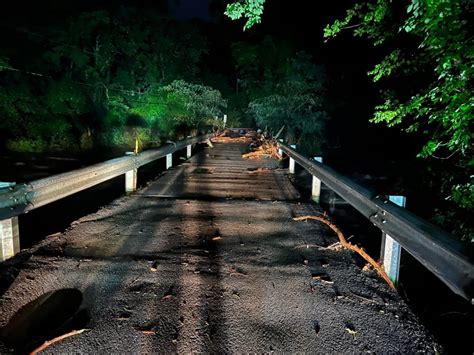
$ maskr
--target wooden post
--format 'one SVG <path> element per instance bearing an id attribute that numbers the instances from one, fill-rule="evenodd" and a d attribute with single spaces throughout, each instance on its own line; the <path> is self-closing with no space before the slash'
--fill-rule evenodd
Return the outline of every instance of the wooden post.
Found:
<path id="1" fill-rule="evenodd" d="M 14 217 L 7 219 L 0 221 L 0 261 L 4 261 L 12 257 L 20 251 L 19 229 L 18 222 L 18 217 Z"/>
<path id="2" fill-rule="evenodd" d="M 312 193 L 311 197 L 314 202 L 319 203 L 320 201 L 321 184 L 321 180 L 317 178 L 317 177 L 313 175 L 312 178 Z M 322 157 L 314 157 L 314 160 L 318 162 L 322 163 Z"/>
<path id="3" fill-rule="evenodd" d="M 401 252 L 402 248 L 399 243 L 387 234 L 383 233 L 382 237 L 381 256 L 383 263 L 385 271 L 393 283 L 397 285 L 399 277 L 400 262 L 401 256 Z M 404 208 L 406 204 L 406 197 L 392 195 L 388 197 L 390 201 Z"/>

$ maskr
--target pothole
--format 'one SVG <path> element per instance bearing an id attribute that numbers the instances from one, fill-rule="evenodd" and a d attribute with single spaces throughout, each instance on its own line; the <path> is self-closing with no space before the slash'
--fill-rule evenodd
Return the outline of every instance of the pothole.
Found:
<path id="1" fill-rule="evenodd" d="M 86 310 L 80 307 L 83 299 L 81 291 L 70 288 L 51 291 L 44 294 L 20 308 L 0 332 L 0 339 L 9 347 L 20 353 L 31 351 L 46 341 L 74 330 L 84 329 L 90 320 Z"/>

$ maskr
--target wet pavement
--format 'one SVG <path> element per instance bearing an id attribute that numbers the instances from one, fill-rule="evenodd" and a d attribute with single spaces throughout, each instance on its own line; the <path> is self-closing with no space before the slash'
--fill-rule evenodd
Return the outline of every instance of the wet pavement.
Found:
<path id="1" fill-rule="evenodd" d="M 276 161 L 268 160 L 245 160 L 240 157 L 246 144 L 228 143 L 206 149 L 180 166 L 173 168 L 146 188 L 118 199 L 95 213 L 76 220 L 65 233 L 54 235 L 22 253 L 9 263 L 20 272 L 0 300 L 0 326 L 4 327 L 0 350 L 6 352 L 13 348 L 19 351 L 31 350 L 46 340 L 78 328 L 87 328 L 85 332 L 57 342 L 44 351 L 52 353 L 91 353 L 122 352 L 145 353 L 169 352 L 324 352 L 434 352 L 440 348 L 398 295 L 393 291 L 372 271 L 363 269 L 364 263 L 352 252 L 331 247 L 338 240 L 331 231 L 317 221 L 295 222 L 292 217 L 322 213 L 318 206 L 300 201 L 299 194 Z M 16 343 L 7 339 L 8 323 L 23 306 L 49 292 L 62 289 L 76 289 L 83 295 L 80 307 L 63 316 L 65 324 L 39 334 L 29 333 Z M 65 307 L 53 306 L 69 301 L 65 296 L 63 301 L 54 300 L 43 313 L 63 312 Z M 26 318 L 23 327 L 29 324 Z"/>

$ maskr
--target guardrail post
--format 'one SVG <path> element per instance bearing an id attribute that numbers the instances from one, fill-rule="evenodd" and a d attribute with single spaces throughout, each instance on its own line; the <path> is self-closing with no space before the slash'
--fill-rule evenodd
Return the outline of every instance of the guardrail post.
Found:
<path id="1" fill-rule="evenodd" d="M 382 237 L 381 256 L 383 263 L 384 269 L 388 276 L 395 285 L 398 283 L 399 275 L 401 252 L 402 248 L 399 243 L 387 234 L 383 233 Z M 405 207 L 406 201 L 406 197 L 402 196 L 390 195 L 389 198 L 390 201 L 402 207 Z"/>
<path id="2" fill-rule="evenodd" d="M 320 199 L 321 185 L 321 180 L 317 178 L 317 177 L 313 175 L 312 178 L 312 192 L 311 197 L 314 202 L 319 203 Z M 319 162 L 322 163 L 323 159 L 322 157 L 314 157 L 314 160 Z"/>
<path id="3" fill-rule="evenodd" d="M 166 155 L 166 169 L 168 169 L 172 167 L 172 153 L 170 153 Z"/>
<path id="4" fill-rule="evenodd" d="M 18 253 L 20 250 L 19 229 L 18 224 L 18 217 L 14 217 L 7 219 L 0 221 L 0 262 L 4 261 Z"/>
<path id="5" fill-rule="evenodd" d="M 283 152 L 281 148 L 278 148 L 278 153 L 281 157 L 283 154 Z M 279 140 L 282 144 L 284 141 L 283 139 L 279 139 Z"/>
<path id="6" fill-rule="evenodd" d="M 136 191 L 137 187 L 137 173 L 138 169 L 132 169 L 134 170 L 127 171 L 125 174 L 125 187 L 126 193 L 130 193 Z"/>
<path id="7" fill-rule="evenodd" d="M 186 149 L 186 155 L 187 159 L 191 158 L 192 154 L 192 145 L 188 145 Z"/>
<path id="8" fill-rule="evenodd" d="M 294 159 L 290 157 L 289 162 L 289 172 L 290 174 L 294 174 L 295 172 L 295 161 Z M 296 145 L 290 145 L 291 148 L 296 149 Z"/>
<path id="9" fill-rule="evenodd" d="M 125 192 L 127 193 L 131 193 L 137 190 L 137 175 L 138 169 L 135 168 L 125 173 Z M 133 152 L 127 152 L 124 154 L 128 156 L 131 155 L 135 155 L 135 153 Z"/>

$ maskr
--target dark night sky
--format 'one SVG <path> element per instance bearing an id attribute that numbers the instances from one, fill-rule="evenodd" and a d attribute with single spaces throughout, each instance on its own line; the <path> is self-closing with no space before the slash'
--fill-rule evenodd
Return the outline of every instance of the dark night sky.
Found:
<path id="1" fill-rule="evenodd" d="M 174 17 L 181 20 L 187 20 L 191 19 L 196 18 L 203 20 L 208 21 L 210 20 L 208 0 L 168 0 L 167 2 L 169 10 L 169 14 Z"/>

